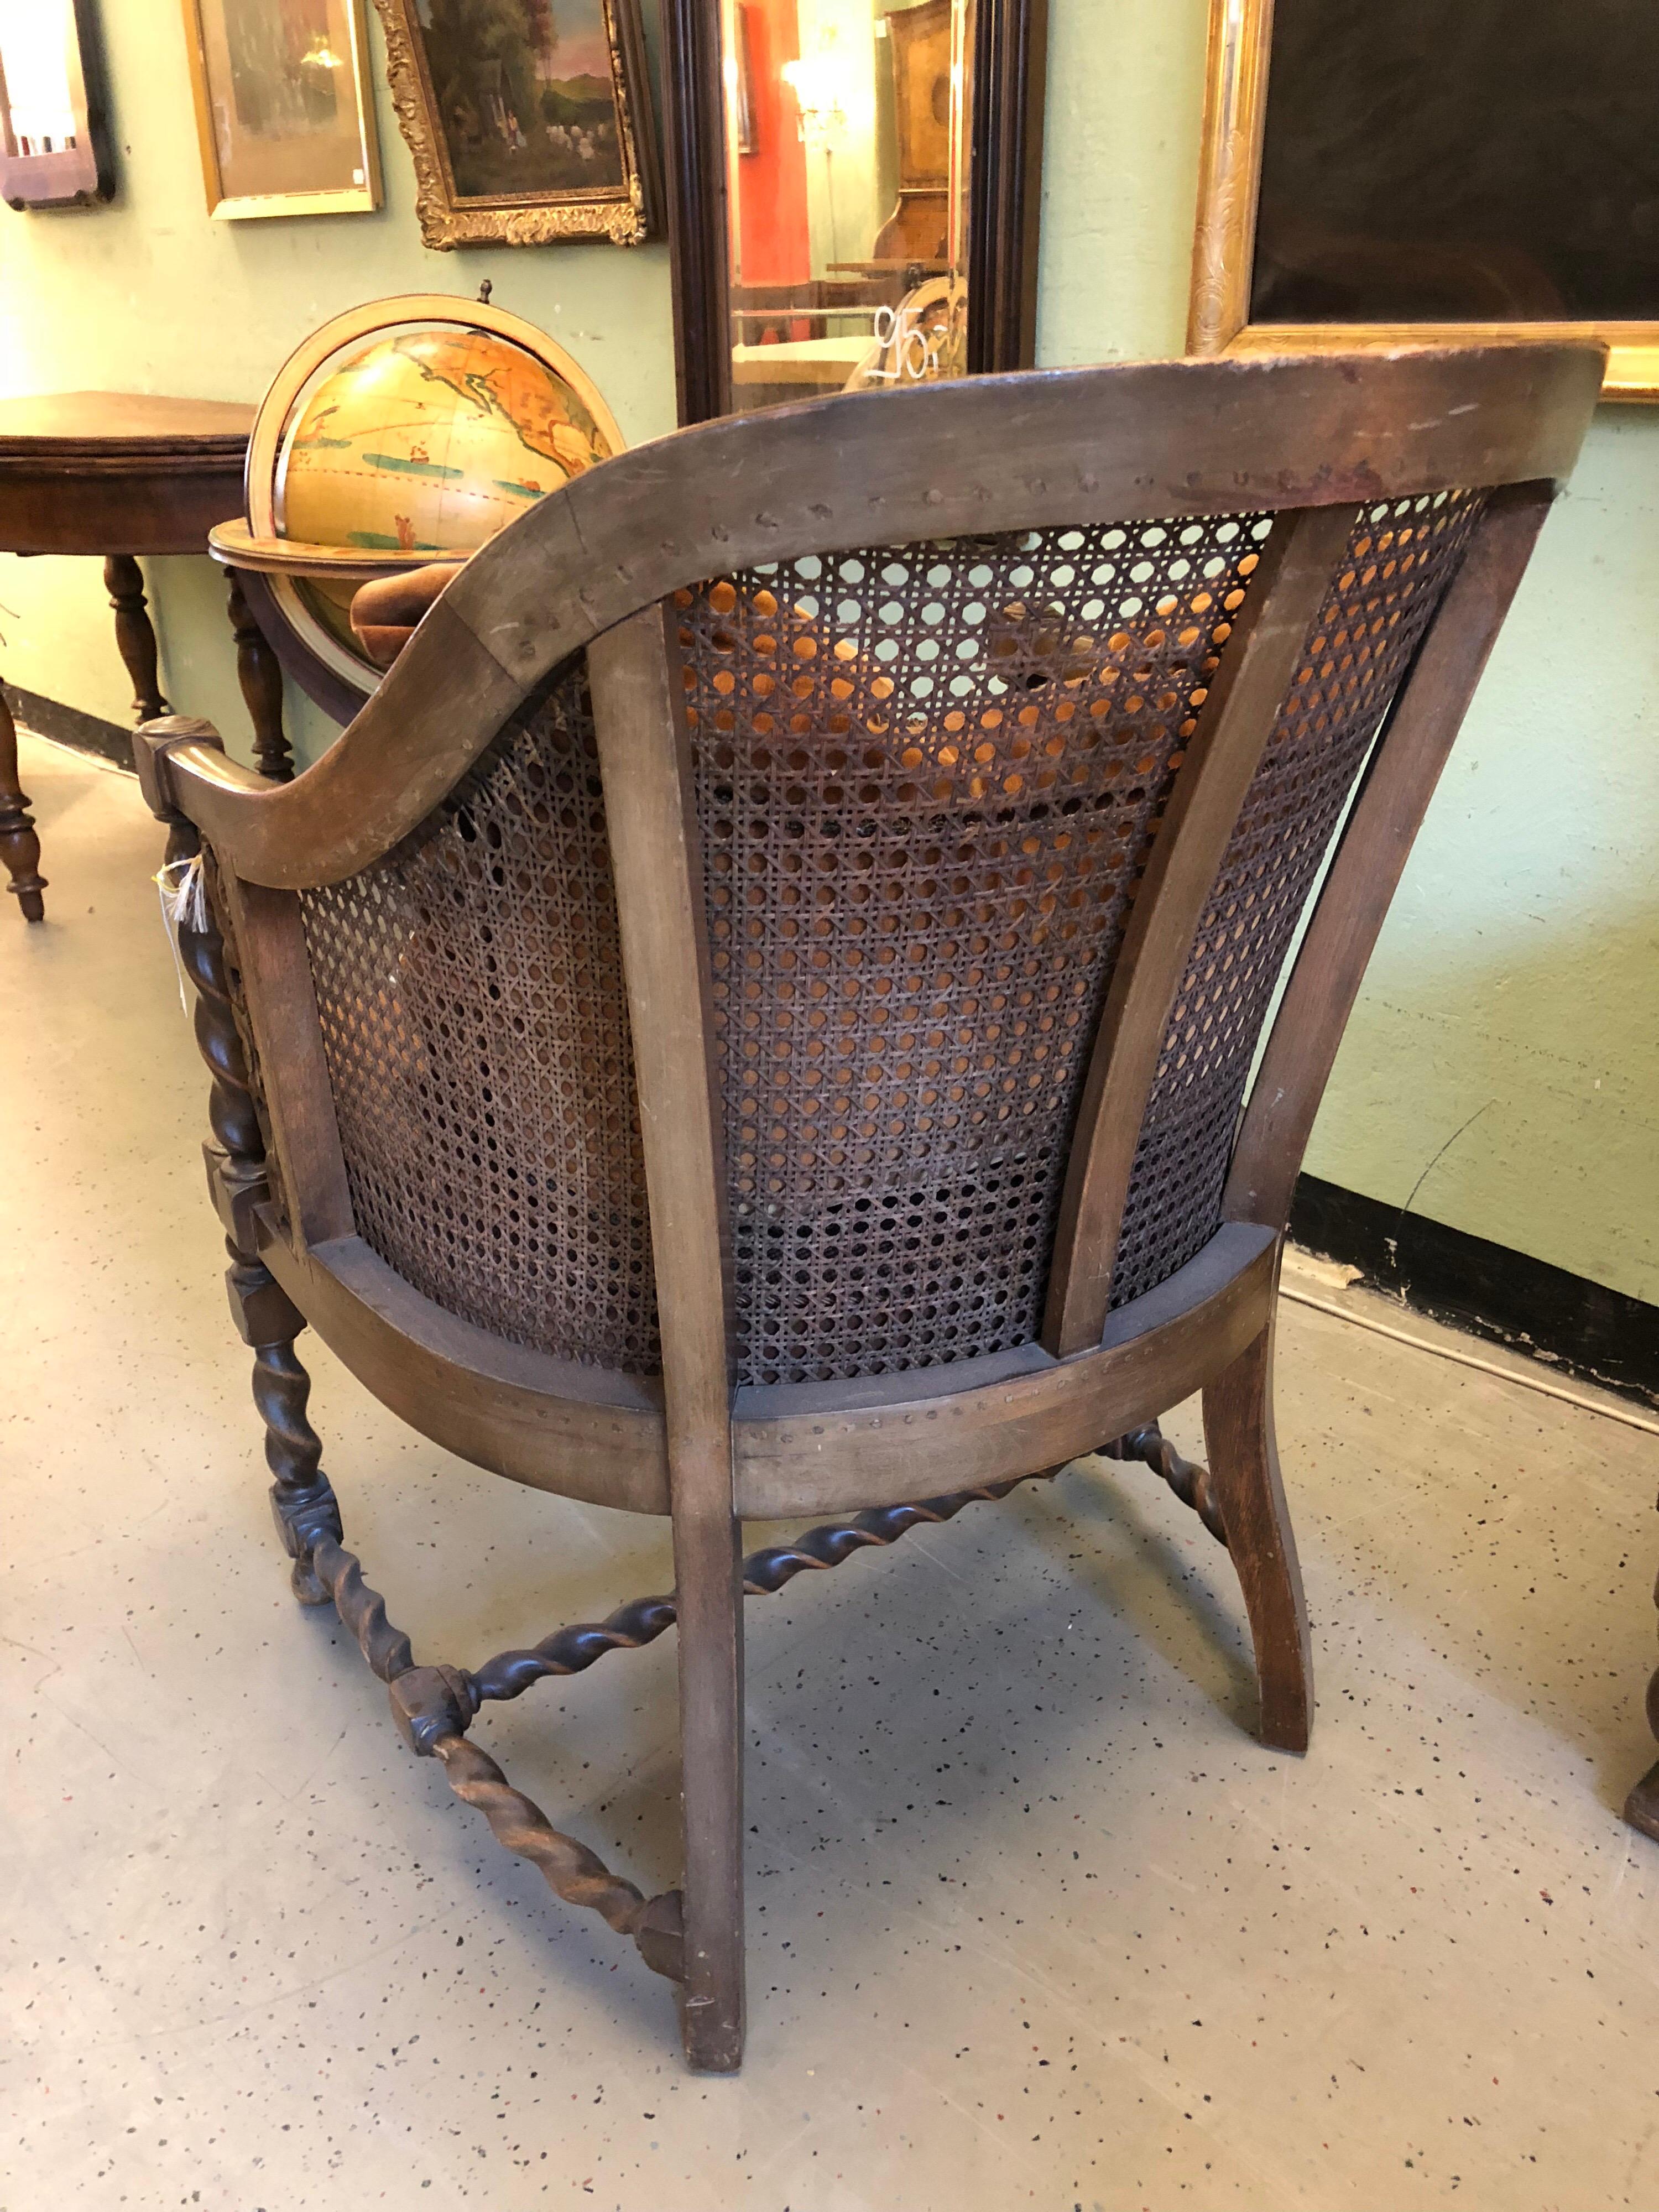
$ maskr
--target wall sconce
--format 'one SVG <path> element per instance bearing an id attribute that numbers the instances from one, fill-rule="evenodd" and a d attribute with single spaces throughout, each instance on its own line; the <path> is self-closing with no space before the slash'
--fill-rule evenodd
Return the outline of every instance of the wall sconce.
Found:
<path id="1" fill-rule="evenodd" d="M 842 97 L 842 70 L 833 50 L 834 32 L 827 32 L 820 52 L 812 57 L 784 62 L 780 73 L 795 96 L 799 114 L 800 135 L 805 141 L 825 143 L 847 130 L 848 118 Z"/>

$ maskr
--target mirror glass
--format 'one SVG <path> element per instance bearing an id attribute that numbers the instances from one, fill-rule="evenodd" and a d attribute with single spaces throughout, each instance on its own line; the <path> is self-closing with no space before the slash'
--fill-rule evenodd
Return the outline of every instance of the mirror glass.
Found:
<path id="1" fill-rule="evenodd" d="M 737 411 L 850 389 L 882 388 L 965 374 L 967 340 L 967 199 L 975 0 L 721 0 L 728 188 L 732 407 Z"/>
<path id="2" fill-rule="evenodd" d="M 9 11 L 0 26 L 0 86 L 4 89 L 9 153 L 33 155 L 75 147 L 76 126 L 70 82 L 69 53 L 74 33 L 69 10 L 47 9 Z"/>

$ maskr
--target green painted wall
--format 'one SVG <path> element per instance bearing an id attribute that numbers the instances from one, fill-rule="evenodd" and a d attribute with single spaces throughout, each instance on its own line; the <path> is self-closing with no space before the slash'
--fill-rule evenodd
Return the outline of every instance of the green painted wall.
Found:
<path id="1" fill-rule="evenodd" d="M 1332 1182 L 1512 1247 L 1640 1298 L 1659 1299 L 1659 409 L 1601 410 L 1571 489 L 1555 509 L 1417 846 L 1349 1029 L 1310 1150 L 1309 1169 Z M 1065 362 L 1170 353 L 1182 346 L 1202 100 L 1207 0 L 1054 0 L 1040 331 L 1042 359 Z"/>
<path id="2" fill-rule="evenodd" d="M 1659 412 L 1604 410 L 1571 492 L 1557 509 L 1419 842 L 1340 1059 L 1308 1164 L 1330 1180 L 1523 1250 L 1626 1292 L 1659 1302 L 1659 752 L 1647 704 L 1659 684 Z M 380 216 L 223 226 L 204 216 L 178 15 L 163 0 L 104 9 L 121 155 L 121 200 L 100 214 L 0 221 L 1 389 L 19 392 L 102 385 L 255 399 L 286 350 L 328 316 L 367 297 L 420 289 L 470 295 L 488 275 L 497 301 L 546 326 L 584 361 L 634 441 L 669 428 L 673 411 L 667 268 L 662 248 L 428 253 L 417 241 L 410 166 L 382 88 L 379 102 L 387 204 Z M 1201 106 L 1206 0 L 1053 0 L 1040 323 L 1040 357 L 1054 363 L 1173 352 L 1182 345 Z M 93 564 L 0 561 L 0 635 L 12 680 L 111 719 L 122 719 L 127 691 Z M 150 563 L 169 690 L 180 706 L 219 720 L 234 747 L 246 740 L 215 574 L 204 560 Z M 307 754 L 326 741 L 332 726 L 295 702 L 290 715 Z"/>

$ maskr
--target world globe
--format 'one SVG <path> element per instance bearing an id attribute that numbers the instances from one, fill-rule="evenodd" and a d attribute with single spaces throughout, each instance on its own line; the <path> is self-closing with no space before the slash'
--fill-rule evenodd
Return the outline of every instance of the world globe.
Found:
<path id="1" fill-rule="evenodd" d="M 317 382 L 297 410 L 283 441 L 276 477 L 275 518 L 277 534 L 322 544 L 447 557 L 477 550 L 535 501 L 612 453 L 611 445 L 568 382 L 547 363 L 494 332 L 437 327 L 402 331 L 350 352 Z M 354 646 L 348 611 L 356 588 L 309 581 L 302 588 L 319 616 L 343 646 Z"/>
<path id="2" fill-rule="evenodd" d="M 247 523 L 223 526 L 210 536 L 210 549 L 228 565 L 262 571 L 269 601 L 301 649 L 289 665 L 311 694 L 336 713 L 341 678 L 352 696 L 366 696 L 381 678 L 350 629 L 349 605 L 365 577 L 467 556 L 549 494 L 623 449 L 623 439 L 600 395 L 572 358 L 533 325 L 489 305 L 420 295 L 354 309 L 312 335 L 279 373 L 263 403 L 249 447 Z"/>

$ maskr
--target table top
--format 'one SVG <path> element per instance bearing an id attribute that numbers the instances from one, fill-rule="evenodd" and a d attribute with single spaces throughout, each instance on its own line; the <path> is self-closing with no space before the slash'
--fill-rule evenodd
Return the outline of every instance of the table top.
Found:
<path id="1" fill-rule="evenodd" d="M 785 341 L 769 344 L 736 344 L 732 349 L 732 376 L 737 383 L 799 383 L 821 388 L 837 388 L 870 352 L 873 336 L 869 331 L 814 339 Z"/>
<path id="2" fill-rule="evenodd" d="M 243 468 L 256 410 L 247 404 L 155 395 L 92 392 L 58 393 L 0 400 L 0 550 L 22 554 L 114 555 L 203 553 L 210 528 L 241 509 Z"/>
<path id="3" fill-rule="evenodd" d="M 0 400 L 0 463 L 84 461 L 95 466 L 99 461 L 167 456 L 194 457 L 215 465 L 240 465 L 254 422 L 256 409 L 245 404 L 153 395 L 92 392 L 48 394 Z"/>

